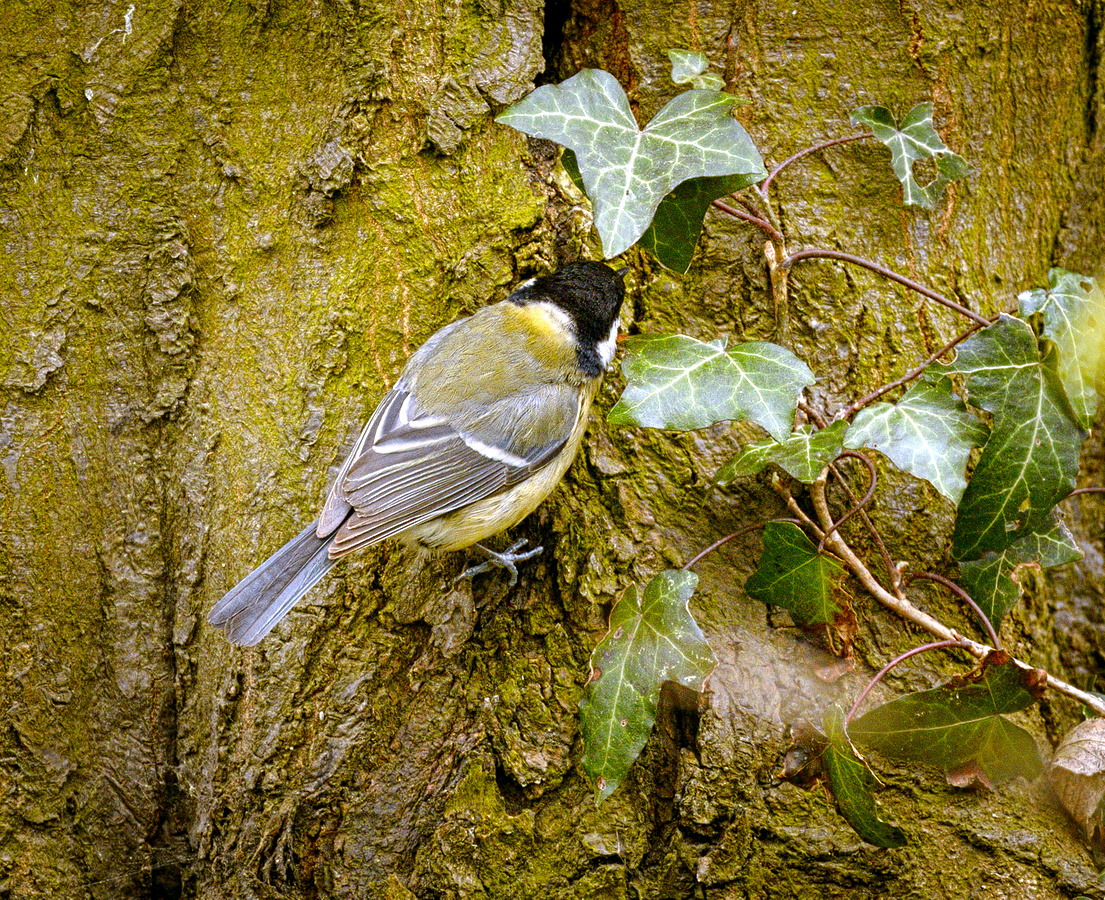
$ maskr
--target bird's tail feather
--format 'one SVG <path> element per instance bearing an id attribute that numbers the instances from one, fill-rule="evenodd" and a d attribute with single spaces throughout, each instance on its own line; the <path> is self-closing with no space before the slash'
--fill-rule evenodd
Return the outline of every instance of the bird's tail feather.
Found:
<path id="1" fill-rule="evenodd" d="M 230 641 L 248 646 L 256 644 L 276 626 L 299 599 L 325 575 L 335 561 L 327 556 L 332 537 L 319 538 L 316 534 L 316 523 L 311 523 L 229 591 L 214 607 L 208 617 L 211 623 L 224 629 Z"/>

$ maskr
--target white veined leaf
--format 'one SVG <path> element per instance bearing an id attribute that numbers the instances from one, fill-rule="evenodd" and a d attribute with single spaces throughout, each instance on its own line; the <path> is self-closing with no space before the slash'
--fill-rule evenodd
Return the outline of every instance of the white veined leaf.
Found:
<path id="1" fill-rule="evenodd" d="M 978 417 L 971 414 L 952 390 L 950 380 L 945 378 L 933 384 L 921 382 L 913 386 L 896 404 L 879 403 L 860 411 L 848 430 L 843 445 L 850 449 L 868 448 L 880 451 L 902 470 L 928 481 L 954 504 L 958 504 L 966 487 L 965 473 L 970 451 L 985 442 L 988 430 Z"/>
<path id="2" fill-rule="evenodd" d="M 713 90 L 690 90 L 675 97 L 641 130 L 636 123 L 623 88 L 610 73 L 587 68 L 561 84 L 540 87 L 495 119 L 527 134 L 552 140 L 572 150 L 585 190 L 594 207 L 594 219 L 607 259 L 619 255 L 642 237 L 661 201 L 683 181 L 706 176 L 747 175 L 754 181 L 766 177 L 761 157 L 743 127 L 731 116 L 735 98 Z"/>

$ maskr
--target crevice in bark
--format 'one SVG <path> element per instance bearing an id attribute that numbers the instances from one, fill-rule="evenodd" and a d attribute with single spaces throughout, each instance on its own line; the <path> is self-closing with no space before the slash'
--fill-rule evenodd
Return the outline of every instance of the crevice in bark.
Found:
<path id="1" fill-rule="evenodd" d="M 498 791 L 503 801 L 507 814 L 514 817 L 532 805 L 532 801 L 527 797 L 523 788 L 510 776 L 497 754 L 495 760 L 495 778 Z"/>
<path id="2" fill-rule="evenodd" d="M 535 80 L 535 84 L 539 86 L 559 81 L 557 66 L 563 43 L 565 26 L 572 12 L 572 0 L 546 0 L 544 11 L 544 28 L 542 40 L 542 50 L 545 63 L 544 71 Z"/>
<path id="3" fill-rule="evenodd" d="M 538 85 L 558 82 L 588 67 L 601 68 L 611 73 L 627 88 L 633 105 L 633 92 L 637 82 L 637 74 L 631 70 L 624 16 L 615 0 L 546 0 L 543 45 L 546 71 L 535 81 Z"/>
<path id="4" fill-rule="evenodd" d="M 1102 17 L 1105 13 L 1101 4 L 1091 4 L 1087 20 L 1086 43 L 1086 70 L 1088 79 L 1086 105 L 1086 145 L 1092 148 L 1098 129 L 1097 115 L 1098 105 L 1105 99 L 1098 96 L 1101 89 L 1101 69 L 1103 62 L 1101 57 Z"/>
<path id="5" fill-rule="evenodd" d="M 648 848 L 640 867 L 644 871 L 659 866 L 671 847 L 674 833 L 682 824 L 678 815 L 676 798 L 679 793 L 681 777 L 680 751 L 685 748 L 698 756 L 699 701 L 700 694 L 675 682 L 665 682 L 662 686 L 657 708 L 655 736 L 650 741 L 650 777 L 652 782 L 650 792 L 652 830 L 646 844 Z"/>

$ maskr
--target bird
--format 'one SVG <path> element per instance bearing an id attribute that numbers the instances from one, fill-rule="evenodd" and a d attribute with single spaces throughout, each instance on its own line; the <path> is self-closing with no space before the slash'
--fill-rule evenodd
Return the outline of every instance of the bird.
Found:
<path id="1" fill-rule="evenodd" d="M 389 538 L 434 550 L 455 551 L 477 545 L 490 560 L 462 574 L 471 576 L 493 564 L 511 571 L 511 587 L 517 580 L 516 563 L 541 552 L 540 548 L 517 554 L 521 540 L 504 553 L 494 553 L 478 543 L 520 522 L 540 504 L 566 473 L 581 443 L 593 399 L 615 353 L 627 267 L 616 271 L 597 261 L 575 261 L 519 285 L 506 299 L 489 305 L 436 331 L 409 359 L 394 386 L 383 396 L 341 467 L 318 517 L 217 601 L 207 618 L 234 643 L 252 647 L 264 638 L 341 557 Z"/>

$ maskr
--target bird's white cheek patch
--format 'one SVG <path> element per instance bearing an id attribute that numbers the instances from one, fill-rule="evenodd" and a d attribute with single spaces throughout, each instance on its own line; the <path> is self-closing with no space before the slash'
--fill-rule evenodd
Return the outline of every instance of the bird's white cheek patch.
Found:
<path id="1" fill-rule="evenodd" d="M 597 348 L 603 369 L 608 369 L 614 358 L 616 351 L 616 344 L 620 319 L 616 319 L 612 324 L 608 338 L 598 344 Z"/>

